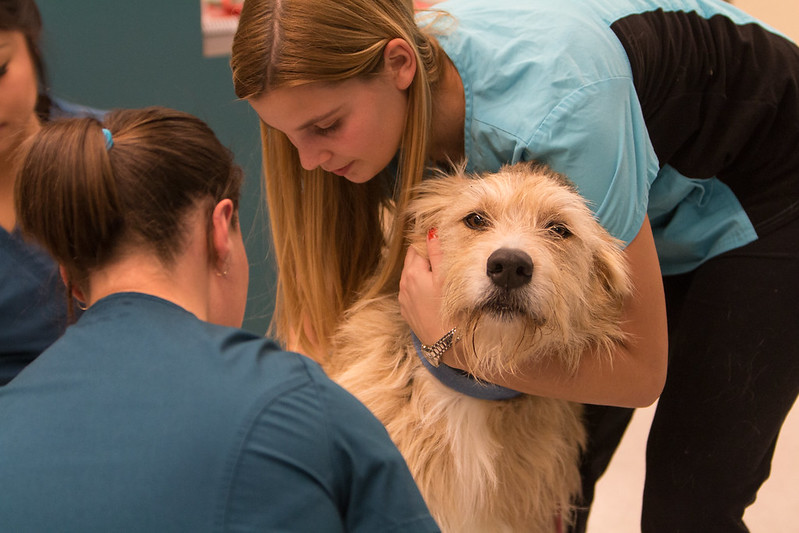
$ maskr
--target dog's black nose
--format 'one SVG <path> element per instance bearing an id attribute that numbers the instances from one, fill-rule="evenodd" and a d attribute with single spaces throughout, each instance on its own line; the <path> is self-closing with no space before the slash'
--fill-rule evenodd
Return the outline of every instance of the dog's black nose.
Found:
<path id="1" fill-rule="evenodd" d="M 491 279 L 493 283 L 505 289 L 512 289 L 517 288 L 527 283 L 531 280 L 533 271 L 533 262 L 530 256 L 526 252 L 516 249 L 503 248 L 493 252 L 487 260 L 487 268 L 486 273 Z"/>

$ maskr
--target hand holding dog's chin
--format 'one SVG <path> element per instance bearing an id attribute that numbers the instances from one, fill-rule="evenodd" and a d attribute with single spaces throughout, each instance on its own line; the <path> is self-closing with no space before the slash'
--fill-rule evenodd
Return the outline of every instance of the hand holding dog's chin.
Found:
<path id="1" fill-rule="evenodd" d="M 441 253 L 438 239 L 433 236 L 428 238 L 428 252 L 429 260 L 417 253 L 411 246 L 408 250 L 405 260 L 401 277 L 398 297 L 402 316 L 423 344 L 433 344 L 453 327 L 443 323 L 441 308 L 441 281 L 437 275 L 441 257 Z"/>

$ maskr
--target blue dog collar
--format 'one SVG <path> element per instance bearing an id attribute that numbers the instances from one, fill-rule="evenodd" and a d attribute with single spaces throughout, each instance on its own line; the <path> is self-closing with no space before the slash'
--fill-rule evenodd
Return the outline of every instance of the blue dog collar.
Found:
<path id="1" fill-rule="evenodd" d="M 437 367 L 433 367 L 422 354 L 420 339 L 411 331 L 411 335 L 417 355 L 422 363 L 430 373 L 446 386 L 458 392 L 477 399 L 499 401 L 513 399 L 524 393 L 494 384 L 480 381 L 470 374 L 442 363 Z"/>

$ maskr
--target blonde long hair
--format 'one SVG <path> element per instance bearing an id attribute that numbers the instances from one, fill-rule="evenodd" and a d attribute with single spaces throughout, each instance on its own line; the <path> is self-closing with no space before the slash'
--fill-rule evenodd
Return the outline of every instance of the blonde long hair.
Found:
<path id="1" fill-rule="evenodd" d="M 396 180 L 384 173 L 364 184 L 355 184 L 319 169 L 307 171 L 301 167 L 297 151 L 283 133 L 261 124 L 266 192 L 278 272 L 277 297 L 271 333 L 285 343 L 293 336 L 302 350 L 321 359 L 327 355 L 329 340 L 345 309 L 362 293 L 374 296 L 397 284 L 404 257 L 403 221 L 391 215 L 406 206 L 412 188 L 420 182 L 426 164 L 432 109 L 432 89 L 440 79 L 443 53 L 435 40 L 416 27 L 412 0 L 246 0 L 233 44 L 231 64 L 235 93 L 242 99 L 258 97 L 267 91 L 317 82 L 333 83 L 377 74 L 383 66 L 383 50 L 393 38 L 403 38 L 415 50 L 417 70 L 408 92 L 408 111 L 400 147 Z"/>

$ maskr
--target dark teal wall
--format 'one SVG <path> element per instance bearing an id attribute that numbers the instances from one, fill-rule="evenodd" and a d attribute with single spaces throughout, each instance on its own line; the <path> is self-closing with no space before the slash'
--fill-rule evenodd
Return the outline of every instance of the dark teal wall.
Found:
<path id="1" fill-rule="evenodd" d="M 274 293 L 274 271 L 268 256 L 268 233 L 261 192 L 260 175 L 261 160 L 257 117 L 245 102 L 237 101 L 232 88 L 228 57 L 203 58 L 199 0 L 135 0 L 131 1 L 87 0 L 38 0 L 45 27 L 43 46 L 50 84 L 54 94 L 72 101 L 104 109 L 119 107 L 167 106 L 198 115 L 213 128 L 222 142 L 232 150 L 247 176 L 242 198 L 241 219 L 251 267 L 251 282 L 244 328 L 259 334 L 265 332 L 272 314 Z"/>

